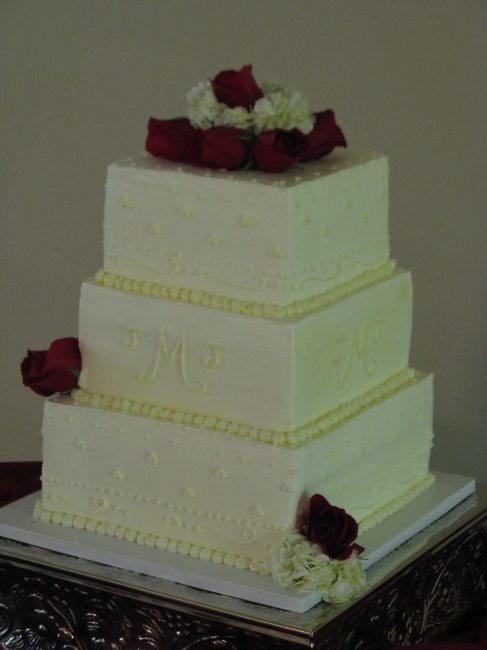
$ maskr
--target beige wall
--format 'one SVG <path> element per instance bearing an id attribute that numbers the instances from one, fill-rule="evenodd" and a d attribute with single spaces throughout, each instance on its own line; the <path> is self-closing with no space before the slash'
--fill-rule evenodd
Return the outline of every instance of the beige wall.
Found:
<path id="1" fill-rule="evenodd" d="M 27 348 L 44 349 L 55 338 L 76 334 L 79 283 L 100 268 L 105 170 L 110 161 L 142 150 L 147 116 L 174 117 L 184 110 L 185 94 L 195 83 L 223 69 L 253 63 L 257 80 L 277 80 L 306 92 L 315 110 L 333 106 L 351 145 L 388 153 L 391 167 L 391 232 L 394 257 L 413 272 L 415 287 L 415 313 L 412 364 L 436 374 L 436 434 L 433 467 L 487 480 L 486 380 L 486 140 L 485 97 L 487 3 L 473 0 L 202 0 L 4 0 L 0 2 L 1 146 L 2 209 L 1 220 L 1 399 L 0 460 L 40 458 L 42 399 L 21 386 L 19 364 Z"/>

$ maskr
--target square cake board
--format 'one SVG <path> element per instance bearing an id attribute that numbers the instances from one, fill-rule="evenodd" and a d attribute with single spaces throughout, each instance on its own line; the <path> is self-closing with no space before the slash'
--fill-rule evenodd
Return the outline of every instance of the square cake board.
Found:
<path id="1" fill-rule="evenodd" d="M 40 496 L 39 491 L 0 509 L 0 536 L 67 555 L 182 584 L 191 587 L 293 612 L 304 613 L 322 600 L 318 594 L 304 594 L 277 587 L 270 577 L 165 551 L 112 537 L 92 533 L 36 520 L 33 515 L 35 505 Z M 475 492 L 475 479 L 449 474 L 434 472 L 436 479 L 431 487 L 400 510 L 372 529 L 359 536 L 358 541 L 366 550 L 362 553 L 363 567 L 367 569 L 431 524 L 436 521 Z"/>

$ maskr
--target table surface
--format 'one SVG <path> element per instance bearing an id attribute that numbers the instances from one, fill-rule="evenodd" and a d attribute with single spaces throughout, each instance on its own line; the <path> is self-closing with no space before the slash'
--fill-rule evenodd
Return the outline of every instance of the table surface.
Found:
<path id="1" fill-rule="evenodd" d="M 132 599 L 142 606 L 158 606 L 202 619 L 206 619 L 265 635 L 284 642 L 293 642 L 295 647 L 308 645 L 311 639 L 321 638 L 333 622 L 358 612 L 360 608 L 377 600 L 385 590 L 407 574 L 413 575 L 413 569 L 427 558 L 432 558 L 479 526 L 483 532 L 485 545 L 480 552 L 487 555 L 487 486 L 478 485 L 475 493 L 437 521 L 403 544 L 367 570 L 368 587 L 366 593 L 355 601 L 341 605 L 319 604 L 302 614 L 277 609 L 248 602 L 227 596 L 223 596 L 160 579 L 66 555 L 0 537 L 0 565 L 20 572 L 27 571 L 48 580 L 52 578 L 88 588 L 99 589 L 108 594 Z M 487 591 L 487 569 L 485 556 L 477 582 L 476 597 L 485 598 Z M 476 567 L 474 573 L 480 572 Z"/>

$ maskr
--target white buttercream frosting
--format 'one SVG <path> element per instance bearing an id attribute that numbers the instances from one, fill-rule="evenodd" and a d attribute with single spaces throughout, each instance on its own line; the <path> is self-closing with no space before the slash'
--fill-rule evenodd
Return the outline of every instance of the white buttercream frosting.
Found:
<path id="1" fill-rule="evenodd" d="M 302 303 L 352 280 L 366 271 L 381 268 L 389 258 L 389 240 L 387 214 L 388 198 L 388 166 L 386 158 L 353 150 L 335 151 L 326 158 L 277 175 L 254 171 L 233 174 L 203 170 L 142 155 L 117 162 L 109 167 L 106 191 L 104 226 L 104 271 L 142 284 L 151 283 L 181 290 L 198 291 L 243 302 L 268 304 L 286 308 L 293 303 Z"/>
<path id="2" fill-rule="evenodd" d="M 408 367 L 412 320 L 412 277 L 389 259 L 387 158 L 354 150 L 341 151 L 281 174 L 210 172 L 141 155 L 112 164 L 108 170 L 104 225 L 104 263 L 94 280 L 83 282 L 80 306 L 80 343 L 83 365 L 76 392 L 45 401 L 43 432 L 43 491 L 35 513 L 37 519 L 242 569 L 266 573 L 265 558 L 292 531 L 300 528 L 309 496 L 319 494 L 354 517 L 363 531 L 382 521 L 430 485 L 429 460 L 432 443 L 433 379 Z M 301 95 L 274 88 L 255 107 L 263 128 L 270 128 L 276 115 L 306 132 L 310 126 L 309 108 Z M 193 121 L 246 127 L 246 110 L 223 111 L 206 82 L 193 89 L 188 98 Z"/>

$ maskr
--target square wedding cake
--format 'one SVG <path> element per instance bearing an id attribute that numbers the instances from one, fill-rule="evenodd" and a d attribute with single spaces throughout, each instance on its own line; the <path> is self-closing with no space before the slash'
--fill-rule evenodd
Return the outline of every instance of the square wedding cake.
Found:
<path id="1" fill-rule="evenodd" d="M 305 115 L 294 91 L 258 88 L 247 65 L 240 72 L 226 71 L 189 94 L 190 118 L 150 122 L 146 153 L 109 165 L 105 204 L 103 269 L 82 285 L 79 321 L 80 373 L 71 385 L 40 393 L 57 392 L 44 403 L 42 499 L 35 512 L 39 519 L 256 571 L 270 571 L 268 557 L 294 531 L 309 533 L 308 500 L 317 493 L 357 522 L 362 532 L 400 508 L 433 483 L 428 464 L 432 442 L 433 377 L 408 367 L 412 320 L 412 277 L 390 259 L 388 227 L 388 158 L 349 149 L 331 111 Z M 278 93 L 288 104 L 282 127 L 267 122 Z M 198 123 L 195 115 L 212 100 L 213 124 Z M 32 366 L 24 362 L 24 383 L 35 388 Z M 320 552 L 344 561 L 349 554 L 333 554 L 325 539 Z M 306 537 L 319 546 L 317 534 Z"/>

